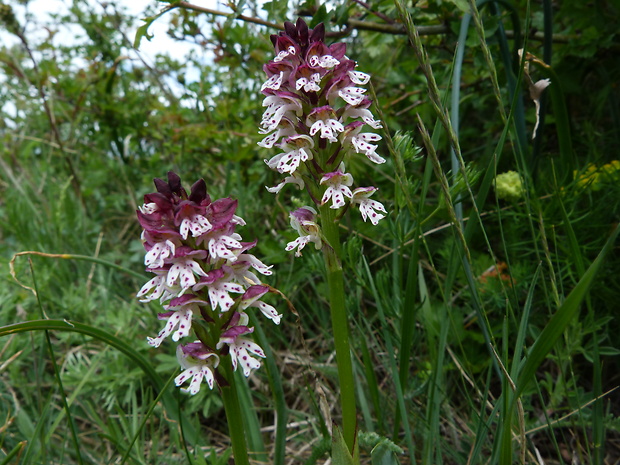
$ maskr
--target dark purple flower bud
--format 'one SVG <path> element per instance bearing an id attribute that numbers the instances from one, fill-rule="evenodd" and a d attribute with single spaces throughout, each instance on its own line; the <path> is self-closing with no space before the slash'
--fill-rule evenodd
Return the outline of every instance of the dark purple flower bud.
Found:
<path id="1" fill-rule="evenodd" d="M 346 43 L 334 43 L 329 46 L 330 53 L 335 59 L 340 60 L 344 58 L 346 53 Z M 347 60 L 345 61 L 353 65 L 351 69 L 355 68 L 355 62 L 352 60 Z"/>
<path id="2" fill-rule="evenodd" d="M 200 259 L 205 259 L 208 255 L 205 250 L 196 250 L 189 246 L 179 246 L 181 247 L 176 247 L 174 257 L 175 259 L 180 258 L 191 258 L 195 260 Z"/>
<path id="3" fill-rule="evenodd" d="M 218 268 L 210 271 L 206 273 L 206 275 L 201 278 L 194 288 L 195 290 L 199 290 L 206 285 L 210 285 L 224 277 L 226 273 L 222 268 Z"/>
<path id="4" fill-rule="evenodd" d="M 181 346 L 182 351 L 185 355 L 194 357 L 198 359 L 203 360 L 207 358 L 212 354 L 214 354 L 214 351 L 206 346 L 201 342 L 193 342 Z"/>
<path id="5" fill-rule="evenodd" d="M 254 285 L 249 288 L 245 292 L 242 297 L 242 301 L 256 300 L 264 295 L 269 292 L 269 287 L 262 285 Z"/>
<path id="6" fill-rule="evenodd" d="M 235 341 L 237 337 L 254 332 L 254 328 L 250 328 L 247 326 L 239 326 L 233 326 L 228 329 L 221 334 L 220 341 L 223 341 L 227 343 L 231 343 Z"/>
<path id="7" fill-rule="evenodd" d="M 167 172 L 168 179 L 168 184 L 172 192 L 182 198 L 187 198 L 187 194 L 182 186 L 180 177 L 175 173 L 171 171 Z"/>
<path id="8" fill-rule="evenodd" d="M 167 198 L 171 199 L 172 197 L 172 191 L 169 186 L 168 183 L 158 178 L 155 178 L 154 181 L 155 186 L 158 192 L 165 196 Z"/>
<path id="9" fill-rule="evenodd" d="M 202 304 L 207 304 L 207 302 L 201 299 L 197 296 L 193 294 L 185 294 L 181 296 L 172 299 L 166 308 L 174 308 L 183 306 L 191 303 Z"/>
<path id="10" fill-rule="evenodd" d="M 158 210 L 163 212 L 167 211 L 171 211 L 173 208 L 173 204 L 170 198 L 158 192 L 154 193 L 144 195 L 144 203 L 147 204 L 152 203 L 156 204 Z"/>
<path id="11" fill-rule="evenodd" d="M 166 320 L 170 318 L 175 312 L 173 311 L 169 311 L 165 312 L 157 313 L 159 321 L 160 320 Z"/>
<path id="12" fill-rule="evenodd" d="M 319 41 L 324 41 L 325 37 L 325 27 L 323 23 L 319 23 L 313 30 L 312 28 L 309 39 L 309 43 L 311 43 Z"/>
<path id="13" fill-rule="evenodd" d="M 229 224 L 236 210 L 238 202 L 235 200 L 228 198 L 222 198 L 224 199 L 219 199 L 209 205 L 210 214 L 209 219 L 213 225 L 213 229 L 223 229 Z"/>
<path id="14" fill-rule="evenodd" d="M 139 222 L 144 230 L 154 235 L 161 234 L 166 234 L 174 236 L 178 236 L 179 234 L 174 223 L 174 219 L 172 210 L 167 211 L 157 211 L 153 213 L 147 214 L 140 211 L 136 211 Z"/>
<path id="15" fill-rule="evenodd" d="M 284 33 L 290 37 L 293 40 L 297 41 L 297 32 L 296 28 L 294 24 L 288 21 L 284 21 Z"/>
<path id="16" fill-rule="evenodd" d="M 296 219 L 299 223 L 306 222 L 314 222 L 316 217 L 316 213 L 310 208 L 306 207 L 302 207 L 290 213 L 290 216 Z"/>
<path id="17" fill-rule="evenodd" d="M 194 203 L 201 206 L 206 205 L 210 203 L 210 198 L 207 193 L 206 183 L 205 183 L 204 179 L 201 179 L 192 185 L 189 200 Z"/>

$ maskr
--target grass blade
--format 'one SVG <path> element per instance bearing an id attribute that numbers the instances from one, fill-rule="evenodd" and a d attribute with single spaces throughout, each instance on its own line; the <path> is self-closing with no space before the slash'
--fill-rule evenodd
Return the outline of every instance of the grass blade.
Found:
<path id="1" fill-rule="evenodd" d="M 136 351 L 131 345 L 111 334 L 95 327 L 72 321 L 64 320 L 44 319 L 46 320 L 34 320 L 0 327 L 0 337 L 23 332 L 47 330 L 54 331 L 67 331 L 80 333 L 97 339 L 120 351 L 131 359 L 139 368 L 143 370 L 158 393 L 163 389 L 164 383 L 149 361 Z M 196 430 L 186 417 L 178 415 L 178 402 L 168 391 L 162 399 L 168 416 L 174 421 L 183 423 L 183 427 L 191 443 L 199 439 Z"/>

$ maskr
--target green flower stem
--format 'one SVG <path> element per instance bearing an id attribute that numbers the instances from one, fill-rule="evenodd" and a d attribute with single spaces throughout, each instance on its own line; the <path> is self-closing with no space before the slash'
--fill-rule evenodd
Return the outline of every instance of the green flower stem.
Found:
<path id="1" fill-rule="evenodd" d="M 325 205 L 320 208 L 322 232 L 328 244 L 323 248 L 329 289 L 329 298 L 333 333 L 335 345 L 340 389 L 340 399 L 343 421 L 343 435 L 348 449 L 352 454 L 355 439 L 356 427 L 356 409 L 355 388 L 350 349 L 348 322 L 345 303 L 344 281 L 341 260 L 341 248 L 338 224 L 336 218 L 336 211 Z"/>
<path id="2" fill-rule="evenodd" d="M 220 366 L 223 367 L 229 386 L 221 388 L 222 397 L 223 399 L 232 446 L 235 465 L 249 465 L 244 425 L 240 406 L 235 383 L 234 374 L 231 366 L 227 357 Z"/>

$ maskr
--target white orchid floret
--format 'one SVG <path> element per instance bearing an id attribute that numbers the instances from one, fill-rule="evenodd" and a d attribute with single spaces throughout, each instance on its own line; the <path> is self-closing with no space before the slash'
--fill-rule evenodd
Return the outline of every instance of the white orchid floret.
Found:
<path id="1" fill-rule="evenodd" d="M 373 225 L 377 225 L 380 220 L 385 217 L 385 215 L 377 212 L 382 212 L 387 214 L 385 207 L 379 202 L 368 198 L 375 193 L 378 189 L 374 187 L 361 187 L 354 190 L 351 200 L 351 205 L 358 205 L 363 219 L 365 222 L 368 218 Z"/>
<path id="2" fill-rule="evenodd" d="M 213 389 L 215 381 L 213 371 L 219 364 L 219 357 L 214 353 L 206 348 L 200 341 L 196 341 L 185 346 L 179 345 L 177 348 L 177 358 L 184 371 L 174 379 L 176 386 L 182 386 L 188 379 L 192 379 L 188 388 L 183 388 L 182 391 L 187 392 L 193 395 L 198 393 L 203 380 L 206 381 L 210 389 Z"/>
<path id="3" fill-rule="evenodd" d="M 165 338 L 172 334 L 172 340 L 176 342 L 181 338 L 188 336 L 191 328 L 191 323 L 194 312 L 199 312 L 198 305 L 200 303 L 207 304 L 193 294 L 186 294 L 172 300 L 169 305 L 163 307 L 168 311 L 164 313 L 160 313 L 157 317 L 161 320 L 167 319 L 166 325 L 155 338 L 147 337 L 148 344 L 154 347 L 159 347 Z M 175 328 L 179 328 L 174 333 Z"/>
<path id="4" fill-rule="evenodd" d="M 338 91 L 338 95 L 347 103 L 354 106 L 360 104 L 364 99 L 364 95 L 363 95 L 366 91 L 366 89 L 355 87 L 345 87 Z"/>
<path id="5" fill-rule="evenodd" d="M 144 303 L 159 299 L 163 302 L 183 291 L 179 286 L 173 286 L 171 287 L 167 286 L 167 278 L 168 270 L 150 270 L 158 275 L 156 276 L 143 285 L 139 292 L 136 294 L 139 300 Z"/>
<path id="6" fill-rule="evenodd" d="M 251 254 L 243 253 L 238 256 L 238 261 L 248 263 L 250 267 L 262 274 L 266 276 L 270 276 L 274 273 L 270 270 L 274 265 L 267 265 L 253 255 Z"/>
<path id="7" fill-rule="evenodd" d="M 179 286 L 184 290 L 196 284 L 196 275 L 201 276 L 207 275 L 202 269 L 196 259 L 204 259 L 207 253 L 199 250 L 195 251 L 189 247 L 185 246 L 176 249 L 176 256 L 169 260 L 173 263 L 168 272 L 166 279 L 166 284 L 168 287 Z"/>
<path id="8" fill-rule="evenodd" d="M 317 212 L 312 207 L 304 206 L 290 213 L 290 223 L 292 228 L 297 231 L 300 237 L 288 243 L 285 250 L 290 251 L 296 249 L 296 256 L 301 256 L 301 250 L 309 243 L 314 243 L 317 250 L 321 249 L 323 243 L 321 238 L 320 227 L 315 221 Z"/>
<path id="9" fill-rule="evenodd" d="M 154 213 L 158 211 L 158 207 L 156 203 L 150 202 L 152 203 L 147 203 L 142 205 L 138 207 L 141 213 L 146 214 L 150 214 Z"/>
<path id="10" fill-rule="evenodd" d="M 291 251 L 297 248 L 295 254 L 298 258 L 302 255 L 301 250 L 309 243 L 315 243 L 315 250 L 320 250 L 322 246 L 322 241 L 320 237 L 315 235 L 307 234 L 309 235 L 301 236 L 293 241 L 289 242 L 285 248 L 286 251 Z"/>
<path id="11" fill-rule="evenodd" d="M 321 179 L 320 184 L 328 186 L 321 200 L 322 205 L 326 204 L 331 198 L 332 202 L 331 209 L 337 209 L 346 206 L 345 197 L 350 198 L 352 197 L 352 193 L 349 187 L 353 184 L 353 178 L 349 173 L 345 173 L 344 163 L 341 163 L 337 171 L 333 172 L 327 173 Z"/>
<path id="12" fill-rule="evenodd" d="M 340 61 L 330 55 L 324 55 L 322 56 L 314 55 L 308 58 L 308 63 L 313 67 L 320 67 L 326 69 L 330 69 L 340 64 Z"/>
<path id="13" fill-rule="evenodd" d="M 232 361 L 234 370 L 236 371 L 238 365 L 241 365 L 245 377 L 249 376 L 252 370 L 260 368 L 261 364 L 259 360 L 251 356 L 252 354 L 262 358 L 266 358 L 260 346 L 254 342 L 246 338 L 238 337 L 235 341 L 229 344 Z"/>
<path id="14" fill-rule="evenodd" d="M 333 109 L 329 106 L 323 106 L 313 110 L 308 117 L 306 123 L 310 128 L 310 135 L 313 136 L 320 131 L 320 138 L 326 139 L 332 142 L 337 142 L 337 134 L 344 132 L 344 126 L 337 118 Z"/>
<path id="15" fill-rule="evenodd" d="M 237 215 L 233 215 L 230 221 L 233 224 L 241 226 L 245 226 L 246 224 L 245 220 L 241 217 Z"/>
<path id="16" fill-rule="evenodd" d="M 282 181 L 274 187 L 265 187 L 271 193 L 277 194 L 286 184 L 293 184 L 297 185 L 300 190 L 305 188 L 305 184 L 303 180 L 297 173 L 294 173 L 290 176 L 288 176 Z"/>
<path id="17" fill-rule="evenodd" d="M 303 89 L 306 92 L 319 92 L 321 89 L 319 85 L 322 76 L 318 73 L 313 73 L 309 78 L 305 77 L 302 77 L 297 80 L 295 85 L 297 90 Z"/>
<path id="18" fill-rule="evenodd" d="M 234 371 L 240 364 L 242 368 L 244 376 L 248 377 L 251 371 L 260 367 L 260 361 L 252 356 L 252 354 L 265 359 L 265 354 L 260 346 L 252 341 L 242 336 L 246 334 L 252 333 L 254 329 L 247 326 L 249 319 L 245 313 L 235 313 L 231 319 L 230 327 L 221 334 L 220 339 L 215 348 L 220 350 L 225 344 L 228 345 Z"/>
<path id="19" fill-rule="evenodd" d="M 353 71 L 348 71 L 348 75 L 352 82 L 359 85 L 364 85 L 368 83 L 370 79 L 370 75 L 367 74 L 359 71 L 357 71 L 351 70 Z"/>
<path id="20" fill-rule="evenodd" d="M 275 131 L 267 136 L 256 145 L 258 145 L 264 148 L 271 148 L 282 138 L 293 136 L 297 133 L 295 128 L 291 121 L 286 118 L 282 118 Z M 259 129 L 259 133 L 264 134 L 268 134 L 263 129 Z"/>
<path id="21" fill-rule="evenodd" d="M 345 109 L 342 118 L 361 118 L 363 122 L 369 125 L 374 129 L 378 129 L 382 128 L 382 124 L 379 120 L 375 120 L 373 115 L 371 111 L 367 109 L 363 108 L 357 108 L 352 106 Z"/>
<path id="22" fill-rule="evenodd" d="M 243 238 L 239 234 L 235 233 L 227 234 L 221 230 L 209 235 L 208 240 L 208 247 L 211 258 L 215 260 L 219 258 L 235 261 L 237 257 L 233 252 L 233 249 L 238 249 L 243 247 L 239 241 Z"/>
<path id="23" fill-rule="evenodd" d="M 273 306 L 261 301 L 257 301 L 252 304 L 248 307 L 257 307 L 261 312 L 264 316 L 271 320 L 277 325 L 279 325 L 282 317 Z"/>
<path id="24" fill-rule="evenodd" d="M 301 102 L 293 96 L 289 95 L 270 95 L 263 100 L 263 106 L 268 106 L 264 113 L 260 125 L 265 132 L 266 133 L 273 131 L 280 125 L 280 123 L 285 116 L 289 116 L 290 119 L 301 113 L 302 109 Z"/>
<path id="25" fill-rule="evenodd" d="M 154 269 L 163 267 L 167 258 L 174 256 L 176 246 L 174 242 L 170 240 L 166 240 L 161 242 L 156 242 L 145 255 L 145 259 L 144 262 L 147 268 L 152 268 Z"/>
<path id="26" fill-rule="evenodd" d="M 283 50 L 279 52 L 276 56 L 273 61 L 275 62 L 279 62 L 290 55 L 296 55 L 296 50 L 294 46 L 290 45 L 287 49 L 288 50 Z"/>
<path id="27" fill-rule="evenodd" d="M 314 146 L 314 142 L 311 137 L 304 135 L 296 135 L 286 139 L 282 145 L 284 152 L 275 156 L 266 162 L 269 167 L 276 170 L 281 173 L 286 173 L 293 174 L 297 169 L 301 163 L 312 159 L 313 155 L 312 150 Z"/>
<path id="28" fill-rule="evenodd" d="M 261 91 L 265 91 L 263 90 L 268 89 L 276 90 L 280 89 L 283 80 L 284 72 L 282 71 L 281 70 L 279 74 L 275 74 L 268 79 L 261 87 Z"/>
<path id="29" fill-rule="evenodd" d="M 208 219 L 202 215 L 198 214 L 193 214 L 182 219 L 179 229 L 179 231 L 183 239 L 187 239 L 189 231 L 193 232 L 192 233 L 192 237 L 197 237 L 201 235 L 206 233 L 212 229 L 212 226 Z"/>
<path id="30" fill-rule="evenodd" d="M 376 153 L 377 145 L 371 144 L 368 142 L 381 140 L 381 136 L 373 133 L 362 133 L 351 137 L 351 143 L 355 149 L 356 153 L 363 153 L 373 162 L 379 164 L 385 163 L 387 161 L 382 157 Z"/>
<path id="31" fill-rule="evenodd" d="M 165 326 L 155 338 L 147 337 L 148 344 L 155 348 L 159 347 L 165 338 L 170 335 L 175 328 L 179 327 L 180 329 L 174 332 L 172 339 L 177 342 L 181 337 L 185 337 L 189 335 L 193 313 L 191 308 L 187 307 L 174 312 L 170 316 Z"/>
<path id="32" fill-rule="evenodd" d="M 245 292 L 241 285 L 231 281 L 231 274 L 226 266 L 222 268 L 211 270 L 205 277 L 201 278 L 200 282 L 193 286 L 193 291 L 199 291 L 205 287 L 207 287 L 210 304 L 213 311 L 216 311 L 219 306 L 222 312 L 226 312 L 231 309 L 235 302 L 229 293 L 234 293 L 241 294 Z"/>
<path id="33" fill-rule="evenodd" d="M 269 292 L 269 287 L 262 285 L 254 285 L 249 288 L 241 298 L 240 309 L 244 310 L 251 307 L 259 308 L 263 315 L 272 320 L 275 324 L 279 324 L 282 316 L 274 307 L 259 300 L 262 297 Z"/>

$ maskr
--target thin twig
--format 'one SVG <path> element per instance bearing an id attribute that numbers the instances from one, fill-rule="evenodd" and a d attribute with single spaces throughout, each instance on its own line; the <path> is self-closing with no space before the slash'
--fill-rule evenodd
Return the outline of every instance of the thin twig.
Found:
<path id="1" fill-rule="evenodd" d="M 383 20 L 389 24 L 394 24 L 395 21 L 384 14 L 376 11 L 372 10 L 371 5 L 361 0 L 353 0 L 357 3 L 363 7 L 367 10 L 372 14 Z"/>
<path id="2" fill-rule="evenodd" d="M 384 20 L 389 24 L 362 20 L 349 19 L 343 23 L 345 30 L 337 32 L 328 32 L 325 36 L 332 37 L 339 37 L 348 35 L 354 30 L 359 30 L 379 32 L 394 35 L 406 35 L 407 31 L 404 25 L 396 21 L 385 16 Z M 171 5 L 170 9 L 178 7 L 209 14 L 215 16 L 232 17 L 249 23 L 256 24 L 279 30 L 284 30 L 283 25 L 264 20 L 260 18 L 234 13 L 236 12 L 226 12 L 203 7 L 184 1 L 180 1 Z M 452 32 L 449 24 L 442 24 L 438 25 L 422 26 L 417 27 L 418 35 L 423 36 L 449 34 Z M 553 34 L 552 42 L 561 43 L 568 43 L 569 41 L 579 39 L 579 35 L 569 35 Z M 544 41 L 544 32 L 537 31 L 532 33 L 528 36 L 530 40 Z M 506 31 L 507 38 L 514 38 L 514 31 Z M 364 6 L 367 4 L 359 0 L 354 0 Z M 373 14 L 378 15 L 381 13 L 372 11 Z"/>
<path id="3" fill-rule="evenodd" d="M 37 62 L 26 38 L 21 30 L 14 30 L 13 33 L 18 37 L 22 44 L 32 63 L 36 79 L 35 85 L 42 103 L 45 112 L 48 118 L 51 129 L 57 144 L 64 157 L 66 163 L 71 177 L 71 184 L 73 185 L 76 195 L 83 204 L 83 199 L 81 193 L 80 181 L 75 170 L 72 162 L 66 151 L 56 123 L 55 117 L 49 105 L 47 96 L 45 92 Z"/>

